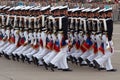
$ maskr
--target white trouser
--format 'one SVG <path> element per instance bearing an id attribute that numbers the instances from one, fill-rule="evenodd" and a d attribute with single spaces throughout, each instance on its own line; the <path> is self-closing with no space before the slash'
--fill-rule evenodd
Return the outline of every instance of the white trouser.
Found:
<path id="1" fill-rule="evenodd" d="M 6 53 L 7 55 L 11 55 L 13 51 L 17 48 L 15 44 L 11 45 L 11 47 L 9 49 Z"/>
<path id="2" fill-rule="evenodd" d="M 75 51 L 76 53 L 76 51 L 75 47 L 72 47 L 68 53 L 68 56 L 72 55 Z"/>
<path id="3" fill-rule="evenodd" d="M 22 52 L 24 53 L 21 53 L 25 56 L 27 54 L 28 54 L 33 51 L 33 48 L 31 46 L 30 48 Z"/>
<path id="4" fill-rule="evenodd" d="M 48 53 L 51 51 L 45 48 L 41 51 L 42 52 L 35 57 L 39 60 L 40 60 Z"/>
<path id="5" fill-rule="evenodd" d="M 100 51 L 98 51 L 97 56 L 93 59 L 96 60 L 102 57 L 103 55 L 104 54 Z M 103 63 L 102 65 L 99 66 L 104 67 Z M 92 61 L 92 63 L 93 63 L 93 62 Z"/>
<path id="6" fill-rule="evenodd" d="M 8 47 L 4 49 L 3 52 L 5 53 L 14 45 L 12 44 L 8 45 L 10 46 L 6 46 Z"/>
<path id="7" fill-rule="evenodd" d="M 88 56 L 90 56 L 92 50 L 87 50 L 87 51 L 83 53 L 80 57 L 84 60 L 86 60 Z"/>
<path id="8" fill-rule="evenodd" d="M 34 49 L 33 51 L 25 55 L 29 58 L 30 61 L 32 61 L 32 56 L 37 53 L 38 50 L 36 50 Z"/>
<path id="9" fill-rule="evenodd" d="M 12 52 L 13 55 L 17 54 L 17 51 L 18 53 L 21 49 L 22 51 L 23 46 L 18 47 L 15 51 Z"/>
<path id="10" fill-rule="evenodd" d="M 98 54 L 96 53 L 97 54 L 93 53 L 91 55 L 86 58 L 91 62 L 96 58 Z"/>
<path id="11" fill-rule="evenodd" d="M 82 51 L 81 50 L 77 50 L 72 54 L 71 55 L 77 59 L 78 59 L 78 56 L 79 58 L 82 54 Z"/>
<path id="12" fill-rule="evenodd" d="M 41 52 L 42 52 L 43 48 L 39 47 L 39 51 L 35 54 L 32 56 L 36 58 Z"/>
<path id="13" fill-rule="evenodd" d="M 97 57 L 98 53 L 94 53 L 94 49 L 93 48 L 90 52 L 92 53 L 86 58 L 91 62 Z"/>
<path id="14" fill-rule="evenodd" d="M 29 49 L 30 47 L 30 45 L 27 45 L 23 47 L 20 51 L 16 52 L 17 55 L 21 56 L 21 54 L 25 53 L 23 52 Z"/>
<path id="15" fill-rule="evenodd" d="M 4 46 L 6 42 L 2 41 L 0 41 L 0 47 L 3 47 L 3 44 Z"/>
<path id="16" fill-rule="evenodd" d="M 4 46 L 0 48 L 0 52 L 2 52 L 2 50 L 6 49 L 10 44 L 8 41 Z"/>
<path id="17" fill-rule="evenodd" d="M 52 59 L 57 55 L 57 52 L 55 51 L 53 51 L 49 53 L 43 57 L 44 60 L 46 64 L 49 64 Z"/>
<path id="18" fill-rule="evenodd" d="M 67 59 L 67 52 L 60 51 L 52 60 L 51 63 L 58 67 L 59 68 L 63 69 L 67 69 L 68 68 Z"/>
<path id="19" fill-rule="evenodd" d="M 113 68 L 113 67 L 111 63 L 111 56 L 114 54 L 112 53 L 108 50 L 105 50 L 105 54 L 100 58 L 96 59 L 95 60 L 101 65 L 105 64 L 106 68 L 106 70 L 114 69 Z"/>

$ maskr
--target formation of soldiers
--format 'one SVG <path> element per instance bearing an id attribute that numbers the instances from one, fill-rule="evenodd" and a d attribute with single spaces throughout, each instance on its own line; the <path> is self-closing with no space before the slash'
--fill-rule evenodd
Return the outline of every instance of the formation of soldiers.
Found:
<path id="1" fill-rule="evenodd" d="M 15 61 L 23 60 L 21 61 L 27 61 L 30 65 L 32 61 L 35 65 L 37 65 L 44 66 L 47 71 L 50 67 L 50 70 L 54 71 L 54 69 L 56 69 L 64 71 L 72 71 L 68 66 L 68 61 L 69 61 L 73 64 L 84 66 L 94 67 L 96 69 L 101 70 L 105 70 L 109 72 L 112 71 L 117 71 L 113 67 L 111 63 L 111 57 L 114 53 L 114 51 L 112 39 L 113 28 L 112 13 L 112 8 L 107 8 L 109 9 L 97 7 L 98 8 L 82 8 L 84 7 L 78 8 L 80 7 L 69 9 L 68 5 L 60 6 L 52 6 L 52 8 L 49 4 L 48 6 L 17 6 L 13 7 L 9 6 L 0 6 L 0 56 L 4 56 L 7 59 L 12 59 Z"/>

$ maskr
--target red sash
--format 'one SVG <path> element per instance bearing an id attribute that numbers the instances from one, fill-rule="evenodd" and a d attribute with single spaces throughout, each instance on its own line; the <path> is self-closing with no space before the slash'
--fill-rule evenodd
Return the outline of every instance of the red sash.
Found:
<path id="1" fill-rule="evenodd" d="M 43 42 L 41 38 L 39 42 L 41 47 L 43 47 Z"/>
<path id="2" fill-rule="evenodd" d="M 98 52 L 97 43 L 94 43 L 92 46 L 94 50 L 94 54 L 96 54 Z"/>
<path id="3" fill-rule="evenodd" d="M 53 41 L 52 40 L 48 42 L 47 43 L 46 47 L 49 49 L 53 49 Z"/>
<path id="4" fill-rule="evenodd" d="M 39 44 L 37 44 L 33 46 L 34 49 L 38 49 L 39 48 Z"/>
<path id="5" fill-rule="evenodd" d="M 12 35 L 9 39 L 10 44 L 11 43 L 15 43 L 15 37 L 13 36 Z"/>

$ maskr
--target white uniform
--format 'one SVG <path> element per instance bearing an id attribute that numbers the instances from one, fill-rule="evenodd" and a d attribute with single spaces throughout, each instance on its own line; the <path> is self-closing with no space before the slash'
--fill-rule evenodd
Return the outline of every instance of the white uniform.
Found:
<path id="1" fill-rule="evenodd" d="M 106 70 L 110 70 L 114 68 L 113 67 L 111 63 L 111 59 L 110 59 L 114 52 L 113 43 L 112 41 L 108 42 L 108 40 L 106 36 L 107 35 L 103 35 L 102 40 L 103 38 L 105 52 L 103 56 L 99 58 L 95 59 L 98 63 L 98 64 L 103 65 L 107 68 L 106 69 Z M 106 65 L 104 65 L 104 64 L 105 64 Z"/>
<path id="2" fill-rule="evenodd" d="M 40 54 L 43 49 L 42 48 L 43 41 L 42 41 L 39 47 L 39 49 L 37 53 L 32 56 L 35 58 Z M 37 34 L 38 41 L 40 44 L 40 40 L 42 40 L 41 37 L 41 33 L 39 31 Z"/>
<path id="3" fill-rule="evenodd" d="M 16 50 L 11 53 L 14 55 L 18 53 L 16 52 L 18 52 L 23 48 L 22 44 L 21 46 L 16 49 Z M 20 31 L 19 34 L 22 39 L 23 37 L 23 32 Z"/>
<path id="4" fill-rule="evenodd" d="M 0 52 L 1 52 L 7 48 L 9 45 L 10 47 L 10 42 L 6 42 L 6 44 L 0 48 Z M 8 30 L 6 30 L 5 34 L 6 32 L 6 34 L 3 39 L 7 38 L 7 40 L 8 40 L 10 36 L 9 37 L 10 31 Z"/>
<path id="5" fill-rule="evenodd" d="M 32 56 L 38 52 L 38 49 L 34 49 L 32 46 L 33 50 L 33 51 L 28 53 L 27 55 L 26 53 L 26 57 L 28 57 L 31 62 L 32 60 Z M 34 41 L 33 46 L 37 44 L 38 44 L 37 41 L 37 36 L 35 31 L 34 33 Z"/>
<path id="6" fill-rule="evenodd" d="M 69 68 L 67 62 L 67 56 L 68 46 L 66 45 L 61 48 L 59 53 L 54 57 L 50 63 L 51 63 L 61 69 L 68 69 Z M 58 34 L 58 38 L 60 42 L 62 39 L 62 34 Z"/>
<path id="7" fill-rule="evenodd" d="M 18 31 L 19 30 L 15 30 L 14 33 L 15 39 L 15 43 L 14 45 L 13 43 L 7 52 L 6 51 L 7 55 L 11 55 L 13 51 L 17 48 L 19 38 Z"/>
<path id="8" fill-rule="evenodd" d="M 41 37 L 43 41 L 43 48 L 41 49 L 44 49 L 40 52 L 41 53 L 36 56 L 36 57 L 39 61 L 41 63 L 42 58 L 51 51 L 47 49 L 46 46 L 46 42 L 47 34 L 44 32 L 42 32 L 41 35 Z"/>
<path id="9" fill-rule="evenodd" d="M 30 46 L 27 50 L 23 51 L 22 55 L 25 56 L 27 56 L 25 55 L 29 53 L 34 50 L 33 49 L 31 46 L 32 44 L 33 46 L 33 39 L 34 41 L 33 36 L 33 34 L 31 33 L 29 33 L 29 37 L 30 45 L 27 46 Z"/>
<path id="10" fill-rule="evenodd" d="M 57 55 L 57 53 L 53 48 L 53 51 L 52 51 L 43 57 L 44 60 L 46 64 L 49 64 L 52 59 Z M 53 42 L 54 44 L 57 39 L 55 35 L 56 34 L 52 34 Z"/>

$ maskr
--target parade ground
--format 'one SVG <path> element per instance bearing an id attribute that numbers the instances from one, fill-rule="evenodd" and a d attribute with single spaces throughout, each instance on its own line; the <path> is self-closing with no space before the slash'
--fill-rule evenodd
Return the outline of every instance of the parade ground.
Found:
<path id="1" fill-rule="evenodd" d="M 24 63 L 11 60 L 8 60 L 3 57 L 0 58 L 0 80 L 119 80 L 120 78 L 120 24 L 117 23 L 117 25 L 115 22 L 114 27 L 114 31 L 113 38 L 115 50 L 114 56 L 113 54 L 112 59 L 112 63 L 115 69 L 116 67 L 117 71 L 118 72 L 113 72 L 99 71 L 95 69 L 85 66 L 87 67 L 83 67 L 77 66 L 74 64 L 69 63 L 71 64 L 69 64 L 70 68 L 74 69 L 73 70 L 72 72 L 66 72 L 55 70 L 55 72 L 53 72 L 49 69 L 50 70 L 44 70 L 46 69 L 42 66 L 38 66 L 38 68 L 36 65 L 32 64 Z"/>

